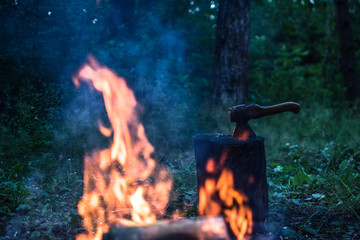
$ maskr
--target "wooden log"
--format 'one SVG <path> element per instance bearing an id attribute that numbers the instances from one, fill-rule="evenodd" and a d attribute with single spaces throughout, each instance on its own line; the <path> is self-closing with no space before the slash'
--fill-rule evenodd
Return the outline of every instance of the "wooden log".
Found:
<path id="1" fill-rule="evenodd" d="M 193 136 L 197 171 L 197 176 L 198 190 L 204 187 L 206 179 L 212 178 L 218 180 L 223 169 L 230 169 L 234 177 L 234 188 L 247 197 L 247 204 L 250 208 L 252 212 L 253 223 L 251 232 L 261 234 L 265 232 L 265 227 L 264 223 L 268 213 L 268 185 L 266 175 L 266 163 L 264 145 L 264 138 L 260 137 L 253 137 L 243 141 L 236 139 L 229 135 L 217 134 L 202 134 Z M 215 162 L 216 171 L 208 171 L 207 166 L 210 159 Z M 219 198 L 214 200 L 222 204 Z"/>
<path id="2" fill-rule="evenodd" d="M 220 217 L 214 218 L 209 218 L 201 217 L 203 218 L 188 219 L 159 221 L 152 225 L 139 227 L 126 227 L 122 226 L 112 227 L 108 233 L 104 234 L 103 239 L 106 240 L 186 240 L 229 240 L 229 238 L 224 220 Z"/>

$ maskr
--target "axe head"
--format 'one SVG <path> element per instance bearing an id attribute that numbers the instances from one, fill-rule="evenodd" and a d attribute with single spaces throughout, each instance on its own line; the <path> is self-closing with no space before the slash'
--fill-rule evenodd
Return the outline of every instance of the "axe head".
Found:
<path id="1" fill-rule="evenodd" d="M 240 105 L 234 106 L 229 109 L 229 117 L 231 122 L 236 122 L 236 127 L 234 128 L 233 137 L 241 140 L 244 141 L 251 137 L 255 137 L 256 136 L 254 132 L 249 125 L 248 122 L 251 118 L 248 113 L 248 107 L 250 106 L 248 106 L 244 104 Z"/>

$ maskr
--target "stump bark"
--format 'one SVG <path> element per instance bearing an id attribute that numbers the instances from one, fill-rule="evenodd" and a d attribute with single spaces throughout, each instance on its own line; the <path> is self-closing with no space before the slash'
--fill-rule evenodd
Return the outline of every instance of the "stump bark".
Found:
<path id="1" fill-rule="evenodd" d="M 226 168 L 232 171 L 234 178 L 234 188 L 241 193 L 247 196 L 247 203 L 252 212 L 253 218 L 253 233 L 265 233 L 265 228 L 264 223 L 268 213 L 268 185 L 266 175 L 266 162 L 264 146 L 264 138 L 260 137 L 253 137 L 243 141 L 236 139 L 229 135 L 217 134 L 202 134 L 193 136 L 197 171 L 197 176 L 198 190 L 204 186 L 206 179 L 211 178 L 219 179 L 222 169 Z M 216 173 L 209 173 L 206 168 L 209 159 L 213 159 L 217 168 Z"/>

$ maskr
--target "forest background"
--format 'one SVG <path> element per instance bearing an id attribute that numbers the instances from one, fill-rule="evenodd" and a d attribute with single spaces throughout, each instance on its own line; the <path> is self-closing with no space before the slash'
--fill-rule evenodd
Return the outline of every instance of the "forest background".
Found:
<path id="1" fill-rule="evenodd" d="M 88 54 L 93 54 L 100 62 L 126 78 L 144 110 L 142 118 L 149 140 L 156 147 L 156 158 L 171 170 L 174 180 L 174 188 L 168 208 L 168 217 L 177 209 L 184 217 L 196 216 L 196 175 L 192 144 L 192 136 L 198 133 L 231 133 L 233 126 L 227 119 L 227 110 L 232 105 L 215 105 L 213 94 L 215 36 L 218 2 L 201 0 L 147 1 L 92 1 L 76 0 L 65 3 L 61 1 L 17 0 L 0 3 L 0 17 L 2 24 L 0 44 L 0 130 L 1 134 L 0 153 L 0 227 L 1 239 L 70 239 L 83 230 L 76 206 L 82 194 L 83 155 L 109 143 L 97 130 L 97 120 L 107 118 L 101 95 L 84 86 L 76 90 L 70 78 L 86 60 Z M 248 102 L 269 105 L 285 101 L 294 101 L 303 105 L 300 115 L 283 114 L 253 121 L 251 124 L 257 134 L 264 137 L 267 155 L 270 204 L 268 229 L 274 237 L 305 239 L 334 237 L 348 239 L 360 239 L 360 141 L 359 106 L 357 101 L 346 101 L 346 89 L 340 67 L 340 47 L 336 24 L 335 4 L 331 1 L 307 0 L 282 1 L 278 0 L 253 0 L 251 4 L 251 17 Z M 356 59 L 360 58 L 360 13 L 360 1 L 349 0 L 349 11 L 353 33 Z"/>

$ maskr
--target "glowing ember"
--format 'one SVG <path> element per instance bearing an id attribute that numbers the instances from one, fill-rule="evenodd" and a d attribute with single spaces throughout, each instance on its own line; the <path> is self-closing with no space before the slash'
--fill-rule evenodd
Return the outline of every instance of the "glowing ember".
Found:
<path id="1" fill-rule="evenodd" d="M 217 167 L 213 158 L 207 162 L 206 171 L 214 174 L 220 168 L 222 171 L 217 181 L 213 178 L 206 179 L 204 186 L 199 189 L 199 211 L 200 215 L 215 217 L 216 216 L 223 215 L 226 221 L 230 227 L 234 235 L 239 239 L 244 239 L 245 235 L 252 233 L 252 213 L 250 209 L 246 204 L 248 200 L 246 196 L 234 189 L 234 178 L 232 172 L 228 169 L 223 167 L 223 166 L 227 153 L 224 153 L 220 159 L 220 163 Z"/>
<path id="2" fill-rule="evenodd" d="M 130 226 L 150 224 L 156 222 L 156 216 L 164 214 L 172 182 L 167 171 L 155 165 L 155 161 L 151 157 L 154 149 L 146 137 L 143 125 L 139 121 L 136 111 L 137 104 L 134 94 L 128 87 L 124 79 L 118 76 L 108 68 L 99 65 L 95 59 L 90 56 L 89 63 L 84 65 L 73 79 L 75 86 L 80 87 L 80 81 L 86 82 L 102 93 L 106 109 L 112 129 L 108 129 L 99 122 L 99 128 L 102 134 L 107 137 L 113 136 L 113 142 L 110 148 L 95 152 L 85 157 L 84 182 L 84 190 L 82 198 L 78 205 L 79 214 L 84 218 L 83 223 L 87 233 L 78 235 L 76 239 L 102 239 L 102 235 L 108 231 L 110 226 L 117 224 Z"/>
<path id="3" fill-rule="evenodd" d="M 249 138 L 250 134 L 250 132 L 249 131 L 245 131 L 239 135 L 238 138 L 239 139 L 243 141 L 245 141 Z"/>

